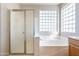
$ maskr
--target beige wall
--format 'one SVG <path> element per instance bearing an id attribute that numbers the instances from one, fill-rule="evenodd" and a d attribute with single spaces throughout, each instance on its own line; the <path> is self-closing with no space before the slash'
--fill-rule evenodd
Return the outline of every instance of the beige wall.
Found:
<path id="1" fill-rule="evenodd" d="M 1 50 L 0 48 L 1 52 L 1 55 L 8 55 L 9 53 L 9 40 L 10 36 L 9 31 L 10 30 L 9 28 L 10 24 L 9 26 L 10 23 L 9 14 L 9 9 L 19 9 L 20 8 L 19 4 L 15 4 L 11 3 L 13 4 L 9 3 L 8 4 L 6 3 L 1 3 Z"/>

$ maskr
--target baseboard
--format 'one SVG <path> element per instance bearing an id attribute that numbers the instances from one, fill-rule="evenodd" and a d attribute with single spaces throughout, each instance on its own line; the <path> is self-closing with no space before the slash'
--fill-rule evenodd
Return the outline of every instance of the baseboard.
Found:
<path id="1" fill-rule="evenodd" d="M 0 53 L 0 56 L 9 56 L 9 53 Z"/>

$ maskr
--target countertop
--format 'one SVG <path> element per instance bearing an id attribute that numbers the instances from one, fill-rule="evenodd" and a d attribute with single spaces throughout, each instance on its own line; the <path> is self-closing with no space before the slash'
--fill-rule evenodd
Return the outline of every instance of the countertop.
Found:
<path id="1" fill-rule="evenodd" d="M 74 39 L 79 40 L 79 36 L 70 36 L 68 37 Z"/>

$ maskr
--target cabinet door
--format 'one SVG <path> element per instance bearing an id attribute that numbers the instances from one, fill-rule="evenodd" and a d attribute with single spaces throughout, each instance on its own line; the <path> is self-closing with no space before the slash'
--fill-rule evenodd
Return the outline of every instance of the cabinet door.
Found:
<path id="1" fill-rule="evenodd" d="M 10 16 L 11 14 L 10 21 L 10 34 L 11 32 L 10 37 L 10 49 L 11 51 L 9 52 L 14 53 L 24 53 L 24 11 L 11 11 Z"/>
<path id="2" fill-rule="evenodd" d="M 26 10 L 26 54 L 33 54 L 34 53 L 33 49 L 34 51 L 34 45 L 33 32 L 34 32 L 33 29 L 34 28 L 33 23 L 34 19 L 33 21 L 33 17 L 34 13 L 33 15 L 33 10 Z"/>
<path id="3" fill-rule="evenodd" d="M 79 47 L 75 45 L 71 44 L 70 46 L 70 50 L 69 53 L 70 51 L 70 56 L 79 56 Z"/>

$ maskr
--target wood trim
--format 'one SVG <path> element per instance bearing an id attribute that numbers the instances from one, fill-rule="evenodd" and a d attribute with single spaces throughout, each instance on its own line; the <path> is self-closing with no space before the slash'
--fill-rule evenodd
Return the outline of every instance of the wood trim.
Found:
<path id="1" fill-rule="evenodd" d="M 42 56 L 68 56 L 69 55 L 68 50 L 69 50 L 68 46 L 41 46 L 39 47 L 40 51 L 39 49 L 39 55 Z"/>
<path id="2" fill-rule="evenodd" d="M 25 54 L 23 53 L 12 53 L 9 55 L 35 55 L 32 53 Z"/>

